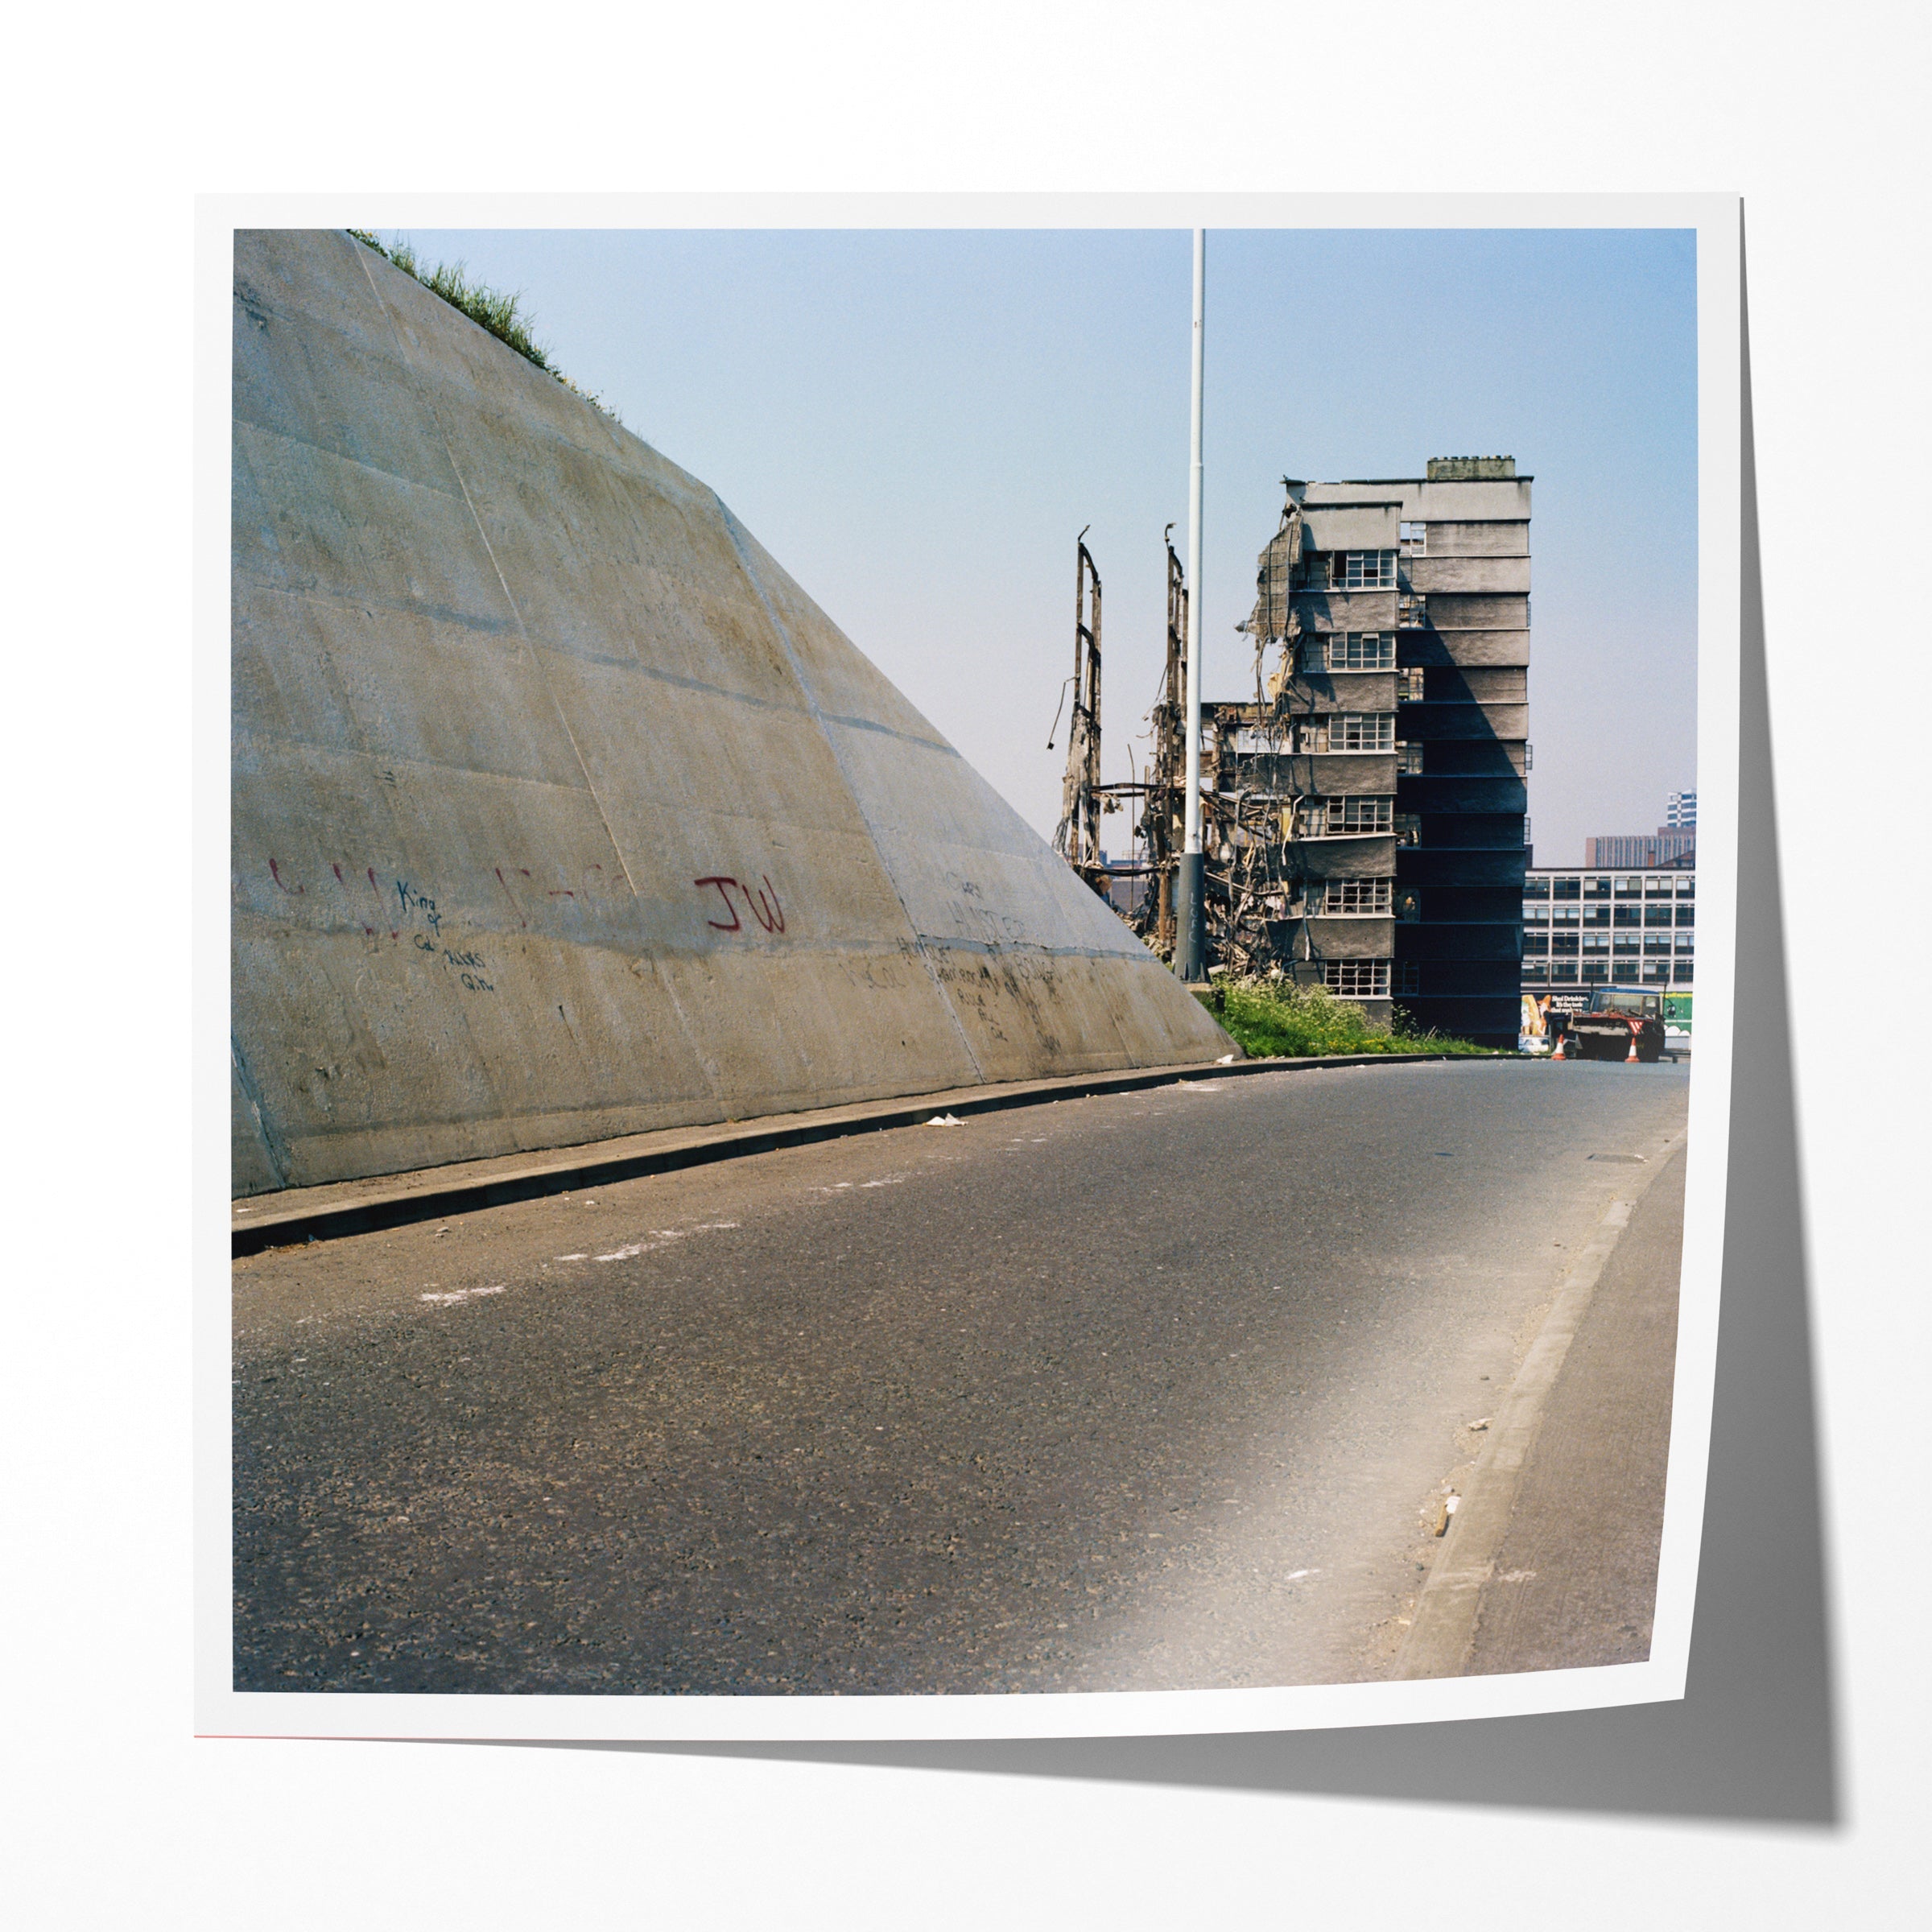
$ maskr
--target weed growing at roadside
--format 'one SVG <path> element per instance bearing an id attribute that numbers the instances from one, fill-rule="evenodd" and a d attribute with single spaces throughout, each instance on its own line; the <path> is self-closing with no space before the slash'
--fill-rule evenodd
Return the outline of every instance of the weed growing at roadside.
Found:
<path id="1" fill-rule="evenodd" d="M 1414 1030 L 1407 1013 L 1397 1007 L 1393 1029 L 1377 1029 L 1361 1006 L 1338 998 L 1323 985 L 1298 985 L 1286 980 L 1218 976 L 1213 988 L 1196 990 L 1220 1024 L 1252 1058 L 1297 1057 L 1326 1055 L 1428 1052 L 1483 1055 L 1493 1051 L 1467 1040 Z"/>

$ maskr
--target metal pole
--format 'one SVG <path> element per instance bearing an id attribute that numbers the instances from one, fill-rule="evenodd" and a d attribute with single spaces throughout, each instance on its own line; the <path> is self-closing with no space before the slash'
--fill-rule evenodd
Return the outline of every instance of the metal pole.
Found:
<path id="1" fill-rule="evenodd" d="M 1206 977 L 1202 810 L 1200 802 L 1202 545 L 1205 246 L 1204 229 L 1195 228 L 1193 236 L 1192 369 L 1187 614 L 1187 675 L 1184 846 L 1177 881 L 1176 966 L 1183 980 L 1198 982 Z"/>

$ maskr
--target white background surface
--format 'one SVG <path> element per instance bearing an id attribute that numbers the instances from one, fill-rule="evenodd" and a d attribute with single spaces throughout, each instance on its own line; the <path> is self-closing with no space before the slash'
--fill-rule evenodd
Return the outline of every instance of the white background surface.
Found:
<path id="1" fill-rule="evenodd" d="M 1906 465 L 1926 448 L 1920 14 L 1877 5 L 1787 21 L 1761 7 L 1360 8 L 1319 27 L 1274 6 L 904 6 L 417 17 L 393 7 L 36 27 L 15 40 L 9 612 L 14 1051 L 7 1484 L 10 1893 L 28 1924 L 65 1926 L 1381 1925 L 1446 1910 L 1503 1924 L 1891 1926 L 1916 1922 L 1912 1829 L 1927 1813 L 1922 1082 L 1909 1034 L 1891 1024 L 1926 956 L 1908 780 L 1922 783 L 1922 741 L 1906 736 L 1925 626 L 1925 527 Z M 1641 1818 L 1485 1803 L 1481 1778 L 1436 1802 L 608 1750 L 193 1740 L 189 1732 L 187 670 L 191 196 L 287 188 L 1738 189 L 1745 199 L 1763 572 L 1835 1658 L 1842 1819 L 1835 1826 Z M 1837 952 L 1810 937 L 1826 906 L 1877 910 L 1884 955 Z M 1840 714 L 1819 676 L 1840 654 L 1896 700 Z M 1858 596 L 1826 502 L 1853 501 L 1873 534 Z M 1870 749 L 1856 791 L 1817 789 L 1811 751 Z M 222 786 L 222 747 L 199 747 L 201 782 Z"/>

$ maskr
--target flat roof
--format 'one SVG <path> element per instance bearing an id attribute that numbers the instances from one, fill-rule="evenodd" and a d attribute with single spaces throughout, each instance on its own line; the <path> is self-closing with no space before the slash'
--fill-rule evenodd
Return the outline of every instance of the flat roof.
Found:
<path id="1" fill-rule="evenodd" d="M 1472 477 L 1430 478 L 1425 477 L 1343 479 L 1283 479 L 1290 487 L 1372 487 L 1453 483 L 1507 483 L 1534 481 L 1534 473 L 1524 473 L 1505 477 Z"/>

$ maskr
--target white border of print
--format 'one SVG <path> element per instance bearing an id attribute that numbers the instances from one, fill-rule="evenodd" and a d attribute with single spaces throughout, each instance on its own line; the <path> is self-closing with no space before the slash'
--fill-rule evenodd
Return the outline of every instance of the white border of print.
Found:
<path id="1" fill-rule="evenodd" d="M 1736 919 L 1740 620 L 1740 203 L 1735 195 L 1152 196 L 205 196 L 197 204 L 196 262 L 194 1100 L 196 1730 L 204 1736 L 625 1740 L 872 1740 L 1158 1735 L 1437 1722 L 1667 1701 L 1683 1697 L 1695 1596 L 1714 1388 L 1728 1154 Z M 1699 1003 L 1695 1075 L 1690 1086 L 1681 1303 L 1666 1499 L 1651 1656 L 1643 1663 L 1504 1675 L 1231 1690 L 897 1696 L 607 1696 L 234 1692 L 232 1685 L 228 1129 L 224 1042 L 227 1034 L 228 656 L 230 237 L 237 227 L 347 225 L 680 227 L 1693 228 L 1697 234 L 1699 481 Z"/>

